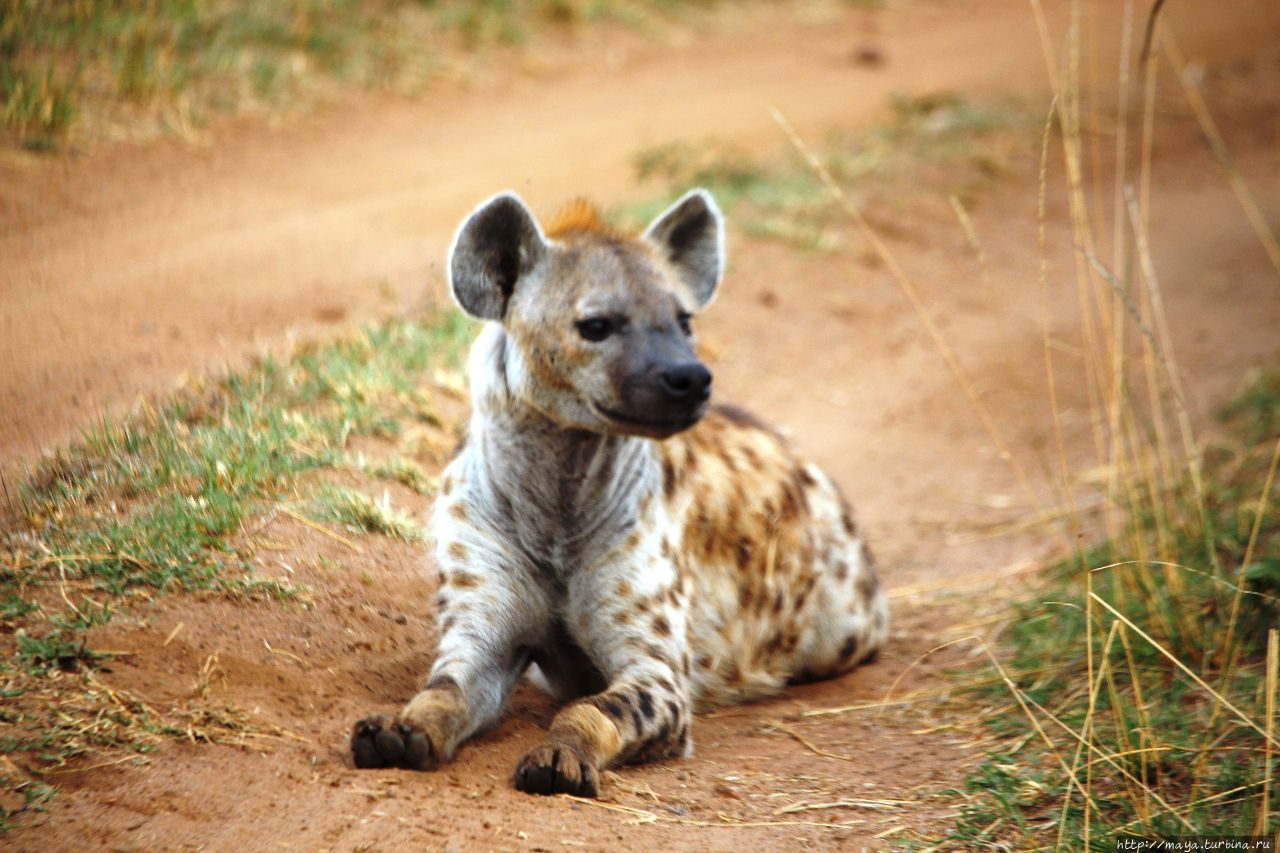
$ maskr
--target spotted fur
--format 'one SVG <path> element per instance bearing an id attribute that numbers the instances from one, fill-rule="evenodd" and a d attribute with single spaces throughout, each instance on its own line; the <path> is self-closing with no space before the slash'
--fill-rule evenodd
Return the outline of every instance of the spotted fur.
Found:
<path id="1" fill-rule="evenodd" d="M 396 717 L 374 716 L 358 722 L 351 740 L 356 765 L 429 768 L 449 759 L 466 739 L 496 722 L 515 683 L 527 670 L 564 705 L 547 735 L 516 767 L 515 786 L 531 792 L 597 794 L 600 769 L 621 763 L 690 754 L 692 713 L 775 693 L 788 683 L 835 676 L 873 657 L 887 634 L 888 607 L 867 546 L 838 487 L 823 471 L 801 459 L 784 436 L 741 409 L 677 400 L 661 418 L 651 401 L 652 363 L 693 358 L 683 319 L 711 302 L 723 268 L 723 225 L 710 195 L 696 190 L 677 202 L 638 238 L 616 233 L 582 202 L 570 206 L 545 232 L 512 194 L 492 198 L 464 222 L 451 253 L 451 288 L 464 310 L 489 321 L 474 345 L 469 364 L 473 411 L 465 445 L 443 474 L 434 516 L 439 571 L 439 648 L 427 685 Z M 614 342 L 584 340 L 583 317 L 623 317 Z"/>

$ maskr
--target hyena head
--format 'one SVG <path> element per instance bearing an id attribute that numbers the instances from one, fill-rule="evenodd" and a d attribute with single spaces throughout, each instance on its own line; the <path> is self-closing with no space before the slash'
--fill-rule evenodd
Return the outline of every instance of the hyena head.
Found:
<path id="1" fill-rule="evenodd" d="M 505 192 L 480 205 L 461 225 L 449 255 L 450 290 L 461 307 L 474 317 L 501 323 L 508 341 L 500 368 L 512 394 L 563 427 L 607 434 L 663 438 L 694 425 L 707 410 L 712 377 L 695 353 L 689 319 L 713 299 L 723 268 L 723 221 L 709 193 L 694 189 L 665 211 L 638 237 L 621 234 L 603 225 L 585 202 L 569 206 L 545 233 L 519 197 Z"/>

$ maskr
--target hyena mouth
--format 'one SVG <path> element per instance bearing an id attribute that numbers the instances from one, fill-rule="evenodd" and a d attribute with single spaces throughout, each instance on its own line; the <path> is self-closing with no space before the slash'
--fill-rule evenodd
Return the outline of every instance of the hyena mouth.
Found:
<path id="1" fill-rule="evenodd" d="M 669 436 L 694 426 L 706 413 L 708 405 L 704 402 L 693 409 L 675 416 L 663 418 L 642 417 L 625 413 L 597 404 L 592 404 L 598 414 L 615 423 L 647 435 Z"/>

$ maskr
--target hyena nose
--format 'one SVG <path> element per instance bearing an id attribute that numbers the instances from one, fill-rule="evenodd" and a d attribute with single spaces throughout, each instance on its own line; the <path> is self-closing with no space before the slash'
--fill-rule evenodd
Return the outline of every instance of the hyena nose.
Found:
<path id="1" fill-rule="evenodd" d="M 700 362 L 691 362 L 673 366 L 662 372 L 659 377 L 660 387 L 669 399 L 678 402 L 701 402 L 709 397 L 712 378 L 710 371 Z"/>

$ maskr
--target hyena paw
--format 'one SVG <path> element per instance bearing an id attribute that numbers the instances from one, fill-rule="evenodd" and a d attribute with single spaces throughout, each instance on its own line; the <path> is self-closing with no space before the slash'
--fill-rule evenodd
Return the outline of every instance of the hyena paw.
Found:
<path id="1" fill-rule="evenodd" d="M 438 763 L 438 758 L 430 738 L 423 730 L 414 724 L 384 715 L 374 715 L 358 721 L 353 728 L 350 743 L 354 763 L 357 768 L 377 768 L 396 767 L 418 770 L 432 770 Z"/>
<path id="2" fill-rule="evenodd" d="M 563 744 L 548 743 L 532 749 L 519 761 L 515 772 L 514 783 L 516 788 L 526 792 L 546 795 L 564 793 L 587 797 L 597 797 L 599 790 L 599 775 L 592 761 L 575 749 Z"/>

